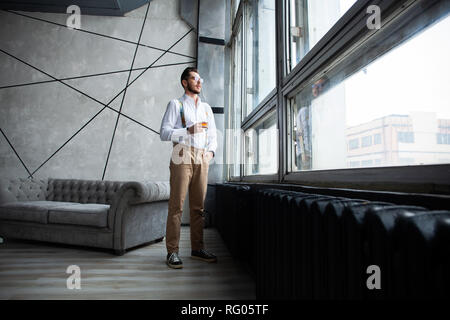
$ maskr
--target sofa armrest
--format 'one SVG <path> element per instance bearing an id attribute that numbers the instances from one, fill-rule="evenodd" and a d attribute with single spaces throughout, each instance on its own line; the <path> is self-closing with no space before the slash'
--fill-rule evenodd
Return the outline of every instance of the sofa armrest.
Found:
<path id="1" fill-rule="evenodd" d="M 130 198 L 129 204 L 139 204 L 160 201 L 168 200 L 170 195 L 170 187 L 169 182 L 163 182 L 159 181 L 155 182 L 149 181 L 136 182 L 140 185 L 139 186 L 135 196 L 131 200 Z"/>
<path id="2" fill-rule="evenodd" d="M 114 231 L 113 242 L 114 249 L 119 250 L 124 249 L 125 244 L 124 233 L 125 227 L 124 223 L 128 214 L 140 206 L 142 211 L 142 207 L 151 207 L 153 202 L 157 202 L 168 201 L 170 194 L 169 182 L 132 181 L 123 184 L 114 196 L 113 202 L 108 219 L 108 226 Z M 144 208 L 143 212 L 147 212 L 148 208 Z"/>
<path id="3" fill-rule="evenodd" d="M 170 189 L 169 182 L 162 182 L 140 181 L 134 181 L 132 182 L 128 182 L 121 186 L 117 196 L 122 197 L 121 201 L 126 201 L 130 205 L 146 203 L 168 200 L 170 195 Z M 129 192 L 129 190 L 133 190 L 133 192 Z"/>
<path id="4" fill-rule="evenodd" d="M 115 194 L 112 200 L 109 217 L 108 218 L 108 225 L 111 229 L 116 223 L 122 219 L 122 215 L 133 205 L 148 203 L 159 201 L 164 201 L 169 199 L 170 191 L 170 187 L 169 182 L 134 181 L 130 181 L 123 184 Z"/>

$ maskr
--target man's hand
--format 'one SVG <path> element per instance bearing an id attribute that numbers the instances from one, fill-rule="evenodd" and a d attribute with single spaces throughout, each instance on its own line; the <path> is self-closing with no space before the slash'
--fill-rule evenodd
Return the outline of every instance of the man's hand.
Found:
<path id="1" fill-rule="evenodd" d="M 205 153 L 204 154 L 203 156 L 208 163 L 209 163 L 214 156 L 213 152 L 209 151 Z"/>
<path id="2" fill-rule="evenodd" d="M 200 133 L 198 132 L 203 132 L 204 130 L 201 124 L 202 123 L 197 123 L 188 128 L 189 133 L 191 134 Z"/>

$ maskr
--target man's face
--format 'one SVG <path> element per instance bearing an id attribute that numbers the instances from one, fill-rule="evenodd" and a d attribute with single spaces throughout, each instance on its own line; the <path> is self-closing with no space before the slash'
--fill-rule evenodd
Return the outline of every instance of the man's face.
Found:
<path id="1" fill-rule="evenodd" d="M 190 72 L 190 76 L 186 79 L 187 83 L 186 89 L 193 93 L 198 94 L 201 92 L 203 79 L 201 79 L 198 73 L 194 72 Z"/>

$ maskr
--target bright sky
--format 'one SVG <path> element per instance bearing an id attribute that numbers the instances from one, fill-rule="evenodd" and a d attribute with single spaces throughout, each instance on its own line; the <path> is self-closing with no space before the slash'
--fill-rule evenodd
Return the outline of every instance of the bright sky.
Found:
<path id="1" fill-rule="evenodd" d="M 355 0 L 340 0 L 340 10 L 341 16 L 357 1 Z"/>
<path id="2" fill-rule="evenodd" d="M 346 107 L 347 125 L 351 126 L 367 122 L 380 117 L 392 114 L 408 114 L 412 111 L 437 112 L 437 118 L 450 119 L 450 36 L 450 15 L 422 32 L 399 47 L 386 54 L 365 68 L 367 72 L 360 71 L 345 81 Z"/>

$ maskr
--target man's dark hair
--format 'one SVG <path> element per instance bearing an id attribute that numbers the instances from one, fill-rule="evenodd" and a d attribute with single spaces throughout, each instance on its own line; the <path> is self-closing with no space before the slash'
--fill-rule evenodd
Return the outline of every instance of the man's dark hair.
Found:
<path id="1" fill-rule="evenodd" d="M 198 73 L 198 70 L 196 68 L 192 67 L 187 67 L 183 72 L 181 75 L 180 83 L 181 82 L 182 84 L 182 80 L 187 80 L 190 75 L 190 72 L 194 72 Z"/>

